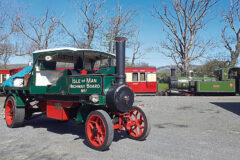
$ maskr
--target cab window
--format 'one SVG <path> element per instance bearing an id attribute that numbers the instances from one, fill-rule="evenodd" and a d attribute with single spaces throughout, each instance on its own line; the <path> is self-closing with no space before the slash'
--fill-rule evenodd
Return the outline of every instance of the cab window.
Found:
<path id="1" fill-rule="evenodd" d="M 98 59 L 100 60 L 96 60 L 94 66 L 94 68 L 102 68 L 106 67 L 115 66 L 115 62 L 114 59 Z"/>
<path id="2" fill-rule="evenodd" d="M 56 68 L 68 68 L 73 69 L 74 67 L 74 63 L 62 62 L 57 62 L 56 64 Z"/>

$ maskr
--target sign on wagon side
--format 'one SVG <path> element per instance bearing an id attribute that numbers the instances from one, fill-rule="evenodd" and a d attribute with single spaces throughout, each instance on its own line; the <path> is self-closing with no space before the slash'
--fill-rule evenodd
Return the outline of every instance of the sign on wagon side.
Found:
<path id="1" fill-rule="evenodd" d="M 95 76 L 90 76 L 88 77 L 70 77 L 69 80 L 69 93 L 72 94 L 99 94 L 101 93 L 102 85 L 102 81 L 101 77 Z"/>

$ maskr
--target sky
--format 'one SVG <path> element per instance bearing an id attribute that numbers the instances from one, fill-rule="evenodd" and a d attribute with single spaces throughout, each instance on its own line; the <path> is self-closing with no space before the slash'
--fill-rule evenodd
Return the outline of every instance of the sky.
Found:
<path id="1" fill-rule="evenodd" d="M 133 9 L 137 11 L 137 15 L 135 19 L 140 30 L 140 40 L 143 45 L 142 48 L 143 50 L 149 48 L 156 47 L 160 42 L 165 40 L 165 35 L 163 32 L 163 27 L 159 21 L 152 16 L 153 10 L 153 5 L 157 6 L 164 1 L 167 5 L 171 2 L 168 0 L 106 0 L 104 7 L 105 10 L 110 10 L 114 8 L 118 3 L 124 8 Z M 20 5 L 24 6 L 25 13 L 34 16 L 41 16 L 47 8 L 53 11 L 57 17 L 61 17 L 64 24 L 71 28 L 70 30 L 77 30 L 79 28 L 79 24 L 76 18 L 77 14 L 73 4 L 74 4 L 74 0 L 14 0 L 17 2 L 13 5 Z M 208 53 L 211 55 L 224 54 L 228 54 L 226 50 L 221 46 L 220 41 L 221 30 L 223 26 L 222 18 L 221 14 L 223 10 L 227 10 L 229 5 L 227 0 L 220 0 L 220 1 L 212 13 L 215 16 L 200 33 L 200 36 L 205 39 L 210 39 L 218 42 L 219 46 Z M 145 62 L 152 66 L 156 66 L 156 67 L 168 65 L 174 65 L 173 61 L 169 58 L 156 51 L 152 51 L 147 53 L 141 60 L 137 60 L 137 62 Z M 10 63 L 20 64 L 29 62 L 31 58 L 28 56 L 22 56 L 20 57 L 14 57 L 10 59 Z M 132 49 L 127 49 L 126 52 L 128 57 L 132 57 L 131 56 Z M 197 61 L 192 64 L 199 64 L 204 63 L 207 59 L 202 59 L 201 61 Z"/>

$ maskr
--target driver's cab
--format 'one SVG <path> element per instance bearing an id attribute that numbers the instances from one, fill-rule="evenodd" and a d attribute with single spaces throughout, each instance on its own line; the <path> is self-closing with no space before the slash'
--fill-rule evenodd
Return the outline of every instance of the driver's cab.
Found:
<path id="1" fill-rule="evenodd" d="M 230 68 L 228 74 L 229 79 L 237 79 L 238 78 L 239 80 L 240 76 L 240 68 L 236 67 L 232 67 L 234 68 Z"/>
<path id="2" fill-rule="evenodd" d="M 216 76 L 217 80 L 221 81 L 225 81 L 231 79 L 239 79 L 240 77 L 240 68 L 236 67 L 232 67 L 234 68 L 220 68 L 215 70 L 214 72 L 215 78 Z"/>
<path id="3" fill-rule="evenodd" d="M 33 54 L 34 66 L 33 64 L 35 76 L 34 81 L 36 87 L 43 87 L 56 86 L 58 81 L 63 77 L 83 76 L 95 74 L 102 74 L 109 73 L 109 69 L 113 75 L 115 71 L 112 70 L 114 62 L 113 61 L 115 57 L 114 55 L 104 52 L 88 49 L 64 48 L 60 49 L 51 49 L 36 51 Z"/>

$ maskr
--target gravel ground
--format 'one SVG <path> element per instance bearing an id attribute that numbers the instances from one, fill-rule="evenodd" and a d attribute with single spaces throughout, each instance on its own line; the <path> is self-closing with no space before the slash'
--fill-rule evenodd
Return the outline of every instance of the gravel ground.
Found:
<path id="1" fill-rule="evenodd" d="M 102 159 L 106 160 L 111 159 L 150 160 L 166 160 L 170 159 L 183 160 L 199 159 L 210 160 L 239 160 L 240 154 L 240 97 L 155 97 L 148 96 L 144 97 L 136 97 L 135 104 L 144 104 L 143 108 L 150 118 L 152 127 L 150 134 L 146 141 L 135 141 L 128 138 L 126 134 L 122 133 L 116 133 L 113 142 L 108 151 L 102 152 L 96 151 L 87 147 L 84 139 L 85 135 L 82 126 L 76 126 L 73 122 L 61 123 L 55 120 L 46 118 L 44 116 L 25 122 L 25 126 L 21 128 L 11 129 L 6 127 L 3 110 L 1 107 L 0 118 L 0 159 L 26 159 L 30 160 L 41 159 L 89 159 L 91 160 Z M 1 106 L 5 98 L 0 98 Z"/>

